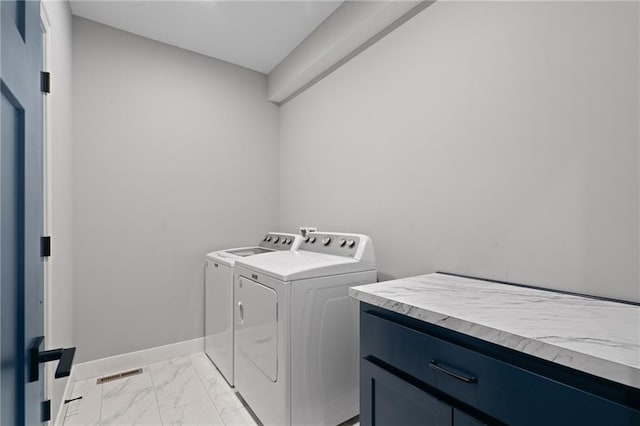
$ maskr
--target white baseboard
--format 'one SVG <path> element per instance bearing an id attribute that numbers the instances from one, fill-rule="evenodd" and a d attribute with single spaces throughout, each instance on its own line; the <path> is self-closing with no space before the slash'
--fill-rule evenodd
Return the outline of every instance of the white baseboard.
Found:
<path id="1" fill-rule="evenodd" d="M 188 355 L 204 351 L 204 338 L 198 338 L 190 340 L 166 345 L 123 354 L 81 363 L 73 366 L 70 382 L 111 374 L 140 367 L 144 365 L 165 360 L 176 357 Z"/>

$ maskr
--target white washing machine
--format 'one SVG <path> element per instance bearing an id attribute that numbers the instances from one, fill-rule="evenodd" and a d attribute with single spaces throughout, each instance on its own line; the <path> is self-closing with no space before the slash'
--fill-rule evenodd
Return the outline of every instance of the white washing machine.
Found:
<path id="1" fill-rule="evenodd" d="M 236 260 L 278 251 L 295 250 L 300 246 L 302 239 L 301 235 L 271 232 L 265 236 L 258 246 L 222 250 L 208 253 L 205 259 L 205 352 L 232 387 L 234 384 L 233 337 L 233 269 Z"/>
<path id="2" fill-rule="evenodd" d="M 277 252 L 238 260 L 234 271 L 236 388 L 264 425 L 336 425 L 356 416 L 359 412 L 358 373 L 358 303 L 348 296 L 348 287 L 375 282 L 377 278 L 374 252 L 371 239 L 365 235 L 317 232 L 309 233 L 298 251 Z"/>

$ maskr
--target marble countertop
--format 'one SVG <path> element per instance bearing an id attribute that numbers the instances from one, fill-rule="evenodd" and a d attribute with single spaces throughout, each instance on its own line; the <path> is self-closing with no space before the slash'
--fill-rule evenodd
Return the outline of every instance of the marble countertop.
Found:
<path id="1" fill-rule="evenodd" d="M 544 359 L 636 388 L 640 388 L 640 306 L 472 279 L 436 273 L 355 287 L 350 289 L 351 298 L 373 305 Z"/>

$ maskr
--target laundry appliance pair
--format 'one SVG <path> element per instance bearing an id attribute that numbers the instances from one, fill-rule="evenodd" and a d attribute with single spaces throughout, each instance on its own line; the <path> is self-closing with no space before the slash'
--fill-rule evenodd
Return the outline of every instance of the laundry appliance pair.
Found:
<path id="1" fill-rule="evenodd" d="M 368 236 L 357 234 L 311 232 L 304 239 L 300 236 L 291 243 L 292 249 L 272 251 L 236 258 L 231 273 L 226 273 L 224 281 L 228 287 L 233 275 L 233 291 L 226 290 L 225 304 L 232 297 L 232 379 L 225 375 L 264 425 L 336 425 L 358 415 L 358 317 L 357 302 L 348 297 L 348 287 L 375 282 L 377 277 L 373 244 Z M 207 290 L 218 285 L 210 279 L 216 272 L 211 266 L 215 259 L 210 253 L 207 257 Z M 226 325 L 224 331 L 226 346 L 223 359 L 229 359 L 228 333 Z M 223 374 L 215 353 L 208 349 L 207 353 Z M 215 344 L 218 340 L 208 332 L 206 340 Z"/>

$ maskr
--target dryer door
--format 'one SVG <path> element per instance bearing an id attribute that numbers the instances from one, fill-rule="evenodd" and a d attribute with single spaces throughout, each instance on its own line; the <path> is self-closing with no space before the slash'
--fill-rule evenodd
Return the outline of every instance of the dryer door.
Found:
<path id="1" fill-rule="evenodd" d="M 237 292 L 236 321 L 236 347 L 259 368 L 273 382 L 277 381 L 278 343 L 278 303 L 277 294 L 273 289 L 241 276 L 238 282 Z"/>

